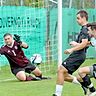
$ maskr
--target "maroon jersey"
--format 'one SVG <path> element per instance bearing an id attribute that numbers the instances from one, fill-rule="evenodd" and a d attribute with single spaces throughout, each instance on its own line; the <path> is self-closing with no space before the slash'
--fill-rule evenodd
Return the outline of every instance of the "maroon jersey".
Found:
<path id="1" fill-rule="evenodd" d="M 7 58 L 9 62 L 11 67 L 22 67 L 26 66 L 29 62 L 29 61 L 24 54 L 24 53 L 21 47 L 20 48 L 20 44 L 14 41 L 14 43 L 12 47 L 9 47 L 6 45 L 0 48 L 0 53 L 1 55 L 5 55 Z"/>

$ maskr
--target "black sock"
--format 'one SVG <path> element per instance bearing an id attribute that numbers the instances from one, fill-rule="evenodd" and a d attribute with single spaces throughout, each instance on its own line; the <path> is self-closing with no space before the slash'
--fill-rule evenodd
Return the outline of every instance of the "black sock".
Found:
<path id="1" fill-rule="evenodd" d="M 42 79 L 42 75 L 38 76 L 35 77 L 37 77 L 41 79 Z"/>
<path id="2" fill-rule="evenodd" d="M 86 75 L 83 79 L 82 77 L 84 83 L 85 83 L 86 86 L 89 86 L 91 84 L 91 80 L 90 80 L 89 76 Z"/>
<path id="3" fill-rule="evenodd" d="M 84 78 L 82 78 L 85 85 L 83 86 L 87 87 L 92 84 L 90 79 L 89 76 L 86 75 Z M 93 86 L 89 88 L 90 92 L 94 92 L 95 90 L 94 86 Z"/>
<path id="4" fill-rule="evenodd" d="M 86 84 L 84 82 L 80 82 L 81 86 L 83 86 L 87 88 L 88 88 Z"/>

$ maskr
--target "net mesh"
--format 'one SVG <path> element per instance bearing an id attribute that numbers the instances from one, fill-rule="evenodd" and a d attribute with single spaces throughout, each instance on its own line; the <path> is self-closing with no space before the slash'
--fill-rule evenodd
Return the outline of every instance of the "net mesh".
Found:
<path id="1" fill-rule="evenodd" d="M 8 6 L 1 7 L 2 13 L 3 13 L 1 17 L 2 21 L 1 23 L 2 27 L 1 32 L 2 32 L 0 37 L 2 38 L 4 33 L 9 32 L 14 35 L 15 34 L 17 34 L 21 36 L 21 40 L 27 42 L 29 46 L 30 47 L 26 50 L 24 50 L 24 51 L 26 55 L 29 59 L 31 58 L 33 54 L 40 54 L 42 57 L 42 63 L 39 67 L 42 71 L 46 72 L 51 70 L 52 66 L 57 65 L 58 56 L 57 43 L 57 2 L 52 0 L 48 1 L 49 0 L 31 0 L 31 2 L 26 4 L 26 6 Z M 5 59 L 2 60 L 0 57 L 0 64 L 3 65 L 4 65 L 8 64 L 7 60 Z M 5 42 L 1 41 L 3 42 L 0 42 L 0 46 L 1 45 Z M 26 2 L 28 1 L 24 1 L 23 4 Z M 28 4 L 30 5 L 27 6 L 27 4 Z M 20 3 L 19 1 L 18 5 Z M 2 58 L 4 58 L 3 55 Z M 7 0 L 6 3 L 7 5 Z M 12 3 L 11 0 L 10 2 Z M 12 4 L 14 5 L 14 3 Z"/>

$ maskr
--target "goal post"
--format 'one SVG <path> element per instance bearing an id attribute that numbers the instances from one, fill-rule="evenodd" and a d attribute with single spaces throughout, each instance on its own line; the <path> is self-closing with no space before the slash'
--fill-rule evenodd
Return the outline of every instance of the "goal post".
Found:
<path id="1" fill-rule="evenodd" d="M 58 0 L 58 67 L 62 62 L 62 0 Z"/>

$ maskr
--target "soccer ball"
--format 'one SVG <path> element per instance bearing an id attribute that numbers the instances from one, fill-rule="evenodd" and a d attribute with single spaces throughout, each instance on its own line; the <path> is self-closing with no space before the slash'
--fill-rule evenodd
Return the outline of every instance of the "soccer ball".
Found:
<path id="1" fill-rule="evenodd" d="M 42 63 L 42 58 L 40 54 L 33 54 L 33 55 L 30 59 L 31 63 L 33 64 L 37 64 L 38 65 Z"/>

